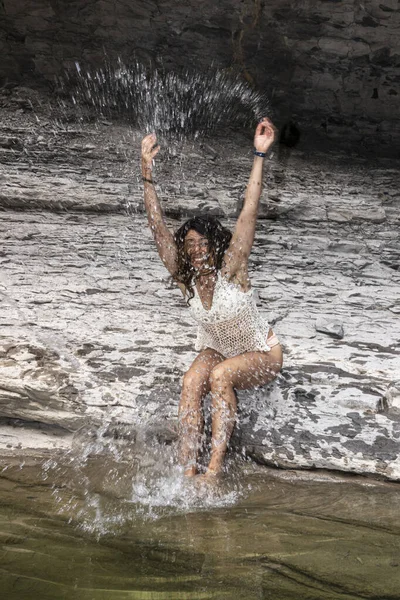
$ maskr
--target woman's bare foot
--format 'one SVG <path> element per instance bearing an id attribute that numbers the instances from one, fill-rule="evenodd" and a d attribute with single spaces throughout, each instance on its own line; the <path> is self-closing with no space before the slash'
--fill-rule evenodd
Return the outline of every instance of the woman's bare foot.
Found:
<path id="1" fill-rule="evenodd" d="M 204 477 L 207 479 L 215 479 L 220 477 L 222 473 L 222 470 L 217 470 L 210 468 L 209 467 L 204 475 Z"/>
<path id="2" fill-rule="evenodd" d="M 214 486 L 218 485 L 219 482 L 221 477 L 222 472 L 218 472 L 208 469 L 204 474 L 200 474 L 196 476 L 195 481 L 196 484 L 208 486 Z"/>
<path id="3" fill-rule="evenodd" d="M 194 466 L 193 466 L 186 468 L 184 471 L 184 476 L 187 477 L 193 477 L 197 475 L 197 468 Z"/>

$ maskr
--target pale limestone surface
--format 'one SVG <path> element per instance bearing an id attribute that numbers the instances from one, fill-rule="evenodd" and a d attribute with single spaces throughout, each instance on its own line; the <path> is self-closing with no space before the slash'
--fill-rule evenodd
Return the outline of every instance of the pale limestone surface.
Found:
<path id="1" fill-rule="evenodd" d="M 67 447 L 78 429 L 107 421 L 116 430 L 129 426 L 148 429 L 155 439 L 173 439 L 181 377 L 194 357 L 195 328 L 179 291 L 173 288 L 155 250 L 143 211 L 137 165 L 140 134 L 121 125 L 71 125 L 58 128 L 40 114 L 9 115 L 2 125 L 3 155 L 0 165 L 1 230 L 1 297 L 0 446 L 2 452 Z M 277 150 L 268 162 L 259 224 L 251 262 L 252 284 L 259 292 L 260 306 L 282 342 L 286 359 L 281 377 L 270 388 L 240 395 L 241 415 L 233 444 L 258 460 L 283 467 L 330 468 L 400 479 L 400 424 L 398 396 L 400 371 L 399 177 L 396 163 L 386 160 L 370 162 L 353 156 L 333 154 L 305 154 L 301 149 L 288 154 Z M 220 215 L 228 226 L 233 226 L 251 164 L 251 136 L 230 131 L 211 140 L 190 143 L 160 155 L 155 177 L 171 227 L 176 228 L 187 215 L 208 212 Z M 342 339 L 317 330 L 317 320 L 339 323 L 343 330 Z"/>

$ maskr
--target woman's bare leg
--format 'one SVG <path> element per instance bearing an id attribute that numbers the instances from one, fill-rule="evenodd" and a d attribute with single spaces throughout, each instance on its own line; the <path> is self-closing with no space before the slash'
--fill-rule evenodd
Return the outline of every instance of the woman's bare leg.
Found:
<path id="1" fill-rule="evenodd" d="M 236 397 L 234 389 L 247 389 L 267 384 L 277 376 L 282 366 L 282 351 L 279 344 L 267 352 L 248 352 L 220 362 L 213 368 L 210 378 L 212 401 L 212 443 L 210 461 L 206 475 L 214 475 L 221 472 L 228 443 L 235 425 L 236 417 Z"/>
<path id="2" fill-rule="evenodd" d="M 179 459 L 185 470 L 185 475 L 192 476 L 197 473 L 197 461 L 204 424 L 202 401 L 210 390 L 210 374 L 214 367 L 220 362 L 224 360 L 224 357 L 216 351 L 209 349 L 205 349 L 199 353 L 189 369 L 184 376 L 181 398 L 179 408 Z"/>

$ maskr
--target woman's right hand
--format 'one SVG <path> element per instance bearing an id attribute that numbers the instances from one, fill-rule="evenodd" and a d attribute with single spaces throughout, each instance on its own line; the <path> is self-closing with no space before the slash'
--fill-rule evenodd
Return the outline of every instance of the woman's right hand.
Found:
<path id="1" fill-rule="evenodd" d="M 142 169 L 146 171 L 152 171 L 153 160 L 159 151 L 160 147 L 157 143 L 157 139 L 156 134 L 152 133 L 145 137 L 142 141 Z"/>

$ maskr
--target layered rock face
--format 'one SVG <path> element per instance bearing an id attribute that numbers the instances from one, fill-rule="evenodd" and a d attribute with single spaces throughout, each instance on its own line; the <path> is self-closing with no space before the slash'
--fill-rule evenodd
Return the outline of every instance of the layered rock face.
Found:
<path id="1" fill-rule="evenodd" d="M 369 150 L 379 145 L 381 153 L 396 154 L 399 144 L 400 9 L 397 0 L 355 0 L 310 2 L 295 0 L 223 0 L 219 2 L 195 2 L 167 2 L 92 0 L 61 2 L 53 0 L 3 0 L 0 6 L 0 80 L 34 83 L 51 82 L 67 68 L 74 68 L 75 61 L 97 68 L 103 66 L 105 54 L 112 60 L 119 56 L 128 63 L 135 58 L 146 61 L 163 62 L 166 68 L 193 67 L 202 71 L 211 65 L 239 71 L 258 88 L 269 91 L 277 124 L 294 119 L 304 132 L 317 133 L 347 143 L 357 143 L 359 149 Z"/>
<path id="2" fill-rule="evenodd" d="M 134 436 L 142 429 L 152 440 L 173 440 L 181 379 L 194 357 L 195 328 L 179 291 L 173 288 L 157 255 L 143 212 L 141 181 L 138 174 L 140 133 L 120 124 L 100 120 L 90 125 L 50 119 L 38 97 L 34 114 L 23 89 L 16 97 L 2 96 L 4 121 L 1 130 L 0 199 L 3 210 L 1 228 L 1 305 L 0 446 L 3 453 L 24 449 L 68 448 L 81 428 L 103 425 L 96 435 Z M 261 462 L 284 467 L 330 468 L 400 479 L 400 377 L 399 174 L 396 161 L 381 158 L 371 161 L 342 154 L 309 153 L 277 147 L 266 168 L 265 185 L 256 240 L 251 259 L 251 280 L 259 295 L 261 309 L 283 343 L 285 362 L 281 377 L 270 388 L 239 395 L 240 416 L 233 444 Z M 154 176 L 171 227 L 176 229 L 186 216 L 205 212 L 217 215 L 231 228 L 241 203 L 252 160 L 252 139 L 245 133 L 238 132 L 162 150 Z"/>

